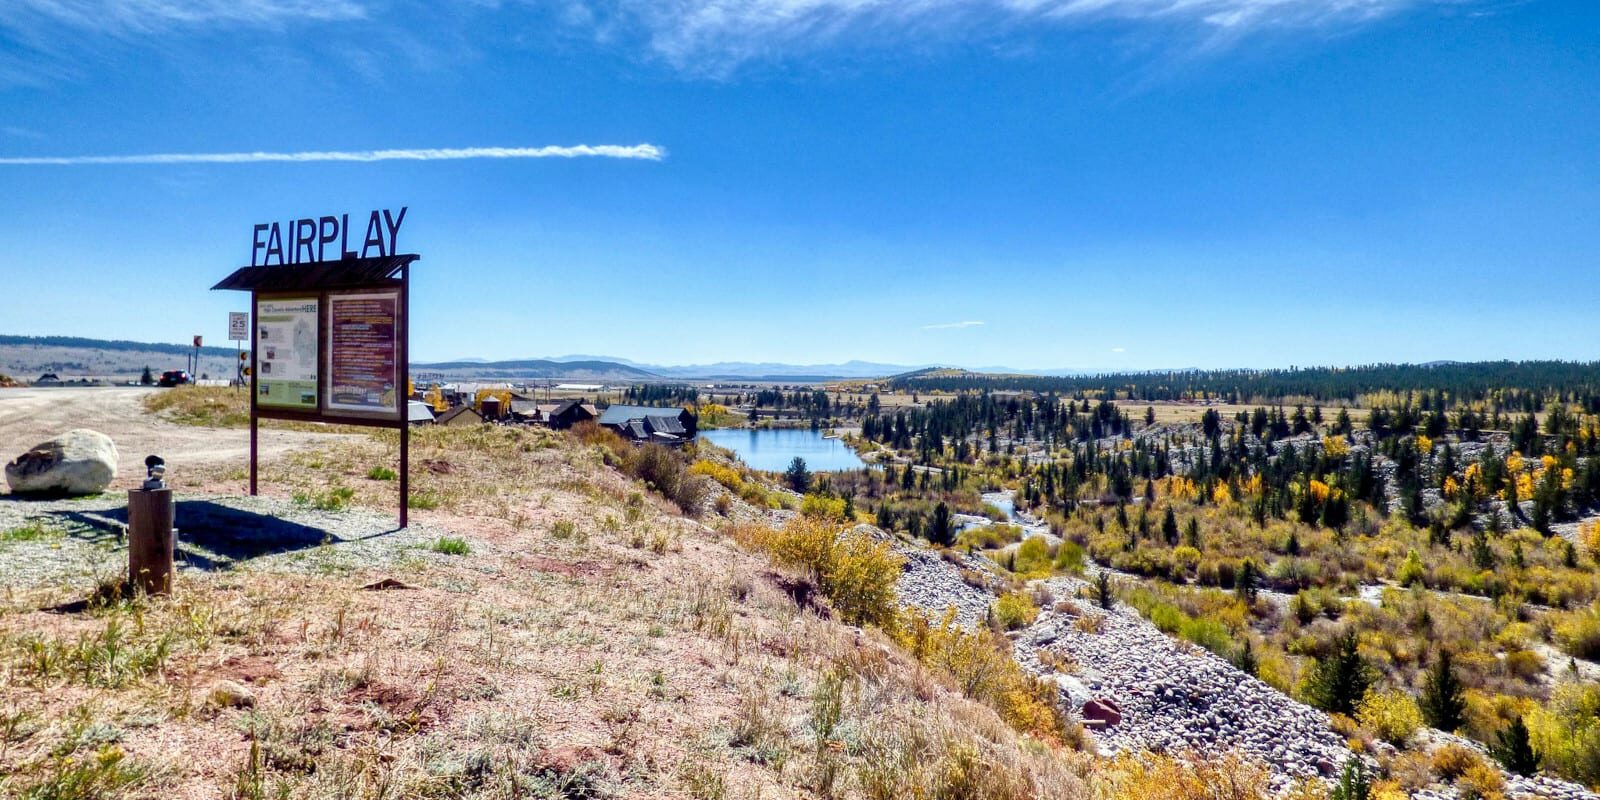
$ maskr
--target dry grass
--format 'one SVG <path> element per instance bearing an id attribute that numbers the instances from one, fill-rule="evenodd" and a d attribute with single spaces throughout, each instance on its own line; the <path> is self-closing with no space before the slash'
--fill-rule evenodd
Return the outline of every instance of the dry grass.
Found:
<path id="1" fill-rule="evenodd" d="M 208 427 L 243 427 L 249 424 L 249 395 L 246 390 L 226 387 L 201 387 L 190 385 L 151 393 L 142 399 L 146 411 L 158 414 L 180 424 Z"/>
<path id="2" fill-rule="evenodd" d="M 941 673 L 927 670 L 882 634 L 847 627 L 799 607 L 764 557 L 743 552 L 604 465 L 599 449 L 548 432 L 485 427 L 418 431 L 413 458 L 414 489 L 438 498 L 438 507 L 415 515 L 472 543 L 465 553 L 405 561 L 397 576 L 414 589 L 363 591 L 383 574 L 300 575 L 247 564 L 234 572 L 184 572 L 174 596 L 106 604 L 78 614 L 42 610 L 88 593 L 83 585 L 6 593 L 0 618 L 0 796 L 213 798 L 608 797 L 786 798 L 791 797 L 1088 797 L 1088 757 L 1024 737 Z M 339 486 L 344 503 L 391 508 L 395 482 L 366 476 L 393 455 L 395 442 L 379 435 L 298 454 L 267 467 L 263 488 L 285 495 L 325 496 Z M 237 480 L 221 472 L 197 477 L 210 486 Z"/>

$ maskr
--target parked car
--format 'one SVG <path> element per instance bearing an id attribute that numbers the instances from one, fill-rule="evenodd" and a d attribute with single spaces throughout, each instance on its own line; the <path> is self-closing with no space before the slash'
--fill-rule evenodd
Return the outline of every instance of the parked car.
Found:
<path id="1" fill-rule="evenodd" d="M 184 370 L 172 370 L 163 372 L 156 384 L 161 387 L 173 387 L 186 384 L 191 383 L 192 379 L 189 373 Z"/>

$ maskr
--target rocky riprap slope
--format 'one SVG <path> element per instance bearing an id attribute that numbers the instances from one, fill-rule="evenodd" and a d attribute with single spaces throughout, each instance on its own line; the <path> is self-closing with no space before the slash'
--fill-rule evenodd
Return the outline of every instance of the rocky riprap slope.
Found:
<path id="1" fill-rule="evenodd" d="M 1078 601 L 1078 614 L 1042 611 L 1038 621 L 1015 639 L 1017 659 L 1028 669 L 1057 683 L 1076 709 L 1088 698 L 1110 698 L 1121 708 L 1122 722 L 1094 734 L 1104 753 L 1145 750 L 1174 753 L 1232 751 L 1262 760 L 1272 770 L 1274 788 L 1285 789 L 1298 777 L 1334 777 L 1351 755 L 1343 739 L 1331 729 L 1326 715 L 1291 699 L 1211 654 L 1167 637 L 1126 605 L 1106 613 L 1086 601 Z M 1072 577 L 1045 581 L 1046 588 L 1057 597 L 1075 596 L 1085 585 Z M 1059 659 L 1075 665 L 1075 674 L 1063 675 L 1046 665 Z M 1080 615 L 1100 617 L 1098 634 L 1079 626 Z M 1047 650 L 1054 658 L 1040 658 Z"/>
<path id="2" fill-rule="evenodd" d="M 897 593 L 902 605 L 918 609 L 937 621 L 950 609 L 954 608 L 956 623 L 971 630 L 985 624 L 994 595 L 988 586 L 998 586 L 1000 580 L 994 572 L 994 566 L 981 556 L 935 551 L 903 541 L 877 527 L 863 524 L 856 526 L 855 531 L 887 543 L 906 560 L 902 574 L 897 584 Z"/>
<path id="3" fill-rule="evenodd" d="M 1299 778 L 1335 778 L 1351 754 L 1343 738 L 1332 729 L 1326 714 L 1296 701 L 1205 650 L 1167 637 L 1129 606 L 1119 604 L 1109 613 L 1085 600 L 1073 600 L 1077 614 L 1044 609 L 1034 624 L 1014 637 L 1014 655 L 1024 668 L 1060 687 L 1062 704 L 1077 715 L 1088 699 L 1111 699 L 1121 708 L 1122 722 L 1091 734 L 1102 753 L 1150 751 L 1179 755 L 1236 752 L 1261 761 L 1270 768 L 1272 785 L 1278 791 L 1288 790 Z M 982 624 L 993 596 L 962 579 L 961 571 L 981 572 L 978 564 L 955 564 L 934 552 L 896 541 L 896 549 L 909 559 L 900 583 L 902 603 L 935 612 L 954 605 L 963 624 Z M 1507 797 L 1564 800 L 1600 800 L 1600 796 L 1573 784 L 1544 777 L 1528 778 L 1506 774 Z M 1043 590 L 1057 598 L 1075 598 L 1087 585 L 1079 579 L 1060 577 L 1041 582 Z M 1456 800 L 1453 788 L 1422 790 L 1412 796 L 1426 800 Z M 1077 619 L 1085 614 L 1101 617 L 1097 633 L 1081 629 Z M 1463 743 L 1482 752 L 1481 744 L 1431 731 L 1424 734 Z M 1070 664 L 1070 674 L 1057 671 L 1054 665 Z M 965 556 L 963 561 L 982 561 L 978 556 Z M 894 538 L 871 528 L 875 536 Z"/>
<path id="4" fill-rule="evenodd" d="M 991 593 L 970 583 L 961 576 L 962 568 L 948 562 L 939 554 L 929 550 L 896 548 L 906 557 L 905 567 L 897 587 L 899 597 L 903 605 L 914 607 L 927 613 L 935 620 L 940 619 L 947 609 L 954 608 L 956 612 L 956 623 L 970 629 L 984 625 L 994 597 Z M 985 573 L 969 568 L 967 573 L 981 576 Z"/>

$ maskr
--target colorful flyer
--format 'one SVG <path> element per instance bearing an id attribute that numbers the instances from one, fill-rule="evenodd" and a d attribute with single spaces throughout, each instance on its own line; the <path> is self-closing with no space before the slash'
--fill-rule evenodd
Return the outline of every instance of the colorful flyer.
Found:
<path id="1" fill-rule="evenodd" d="M 257 300 L 256 316 L 257 404 L 263 406 L 315 411 L 318 406 L 318 301 L 316 297 L 302 298 Z"/>

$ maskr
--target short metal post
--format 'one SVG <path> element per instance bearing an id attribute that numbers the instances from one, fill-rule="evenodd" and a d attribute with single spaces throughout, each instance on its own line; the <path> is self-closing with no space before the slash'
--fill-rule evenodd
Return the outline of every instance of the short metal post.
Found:
<path id="1" fill-rule="evenodd" d="M 175 513 L 171 488 L 144 490 L 130 490 L 128 504 L 129 585 L 137 591 L 152 595 L 166 594 L 171 592 L 174 560 L 174 531 Z"/>

